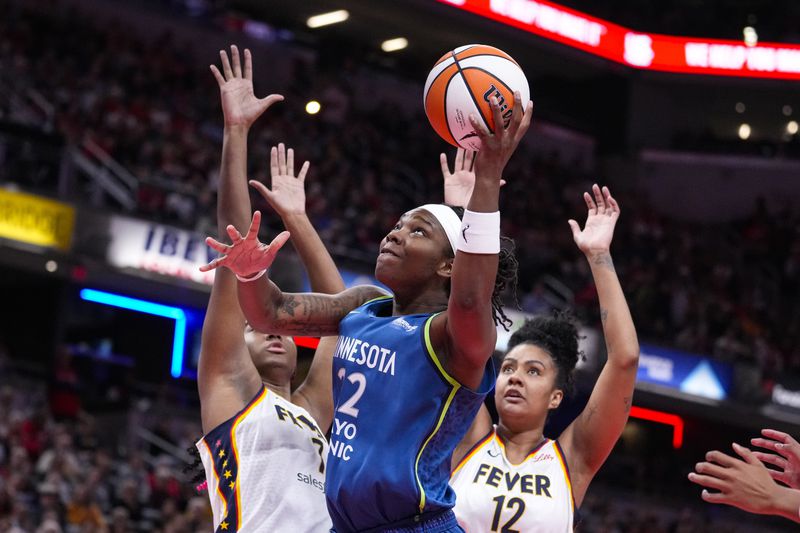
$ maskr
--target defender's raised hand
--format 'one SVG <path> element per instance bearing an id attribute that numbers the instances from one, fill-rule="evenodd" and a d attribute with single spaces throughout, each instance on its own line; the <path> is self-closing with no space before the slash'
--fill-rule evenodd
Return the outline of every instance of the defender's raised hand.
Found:
<path id="1" fill-rule="evenodd" d="M 575 220 L 569 220 L 575 242 L 579 249 L 586 255 L 609 252 L 615 226 L 620 214 L 619 206 L 607 187 L 600 188 L 596 183 L 592 188 L 593 196 L 588 193 L 584 193 L 584 197 L 588 210 L 587 218 L 583 231 Z"/>
<path id="2" fill-rule="evenodd" d="M 446 154 L 440 154 L 440 162 L 444 183 L 444 203 L 449 205 L 467 208 L 466 207 L 471 196 L 475 183 L 475 179 L 474 164 L 476 152 L 464 149 L 459 147 L 456 153 L 453 172 L 451 174 Z M 507 182 L 501 178 L 500 183 L 501 187 Z"/>
<path id="3" fill-rule="evenodd" d="M 258 98 L 254 95 L 252 76 L 252 58 L 249 49 L 244 50 L 244 70 L 241 64 L 239 51 L 235 45 L 231 45 L 231 61 L 224 50 L 220 50 L 222 72 L 214 65 L 209 66 L 219 85 L 224 118 L 226 127 L 239 126 L 249 128 L 258 117 L 274 103 L 283 100 L 283 95 L 272 94 L 264 98 Z"/>
<path id="4" fill-rule="evenodd" d="M 271 190 L 262 183 L 255 180 L 250 180 L 249 184 L 256 189 L 275 210 L 282 219 L 292 215 L 305 215 L 305 198 L 304 181 L 310 165 L 308 161 L 304 162 L 295 178 L 294 163 L 294 151 L 290 147 L 287 151 L 284 144 L 280 143 L 277 147 L 271 149 L 270 167 L 271 171 Z"/>
<path id="5" fill-rule="evenodd" d="M 285 231 L 276 236 L 269 245 L 262 243 L 258 240 L 258 233 L 262 216 L 258 210 L 253 215 L 251 224 L 246 237 L 242 237 L 238 230 L 232 225 L 227 226 L 227 232 L 233 243 L 229 246 L 210 237 L 205 238 L 207 245 L 223 255 L 199 268 L 203 273 L 222 266 L 226 267 L 240 277 L 250 277 L 270 267 L 274 260 L 277 253 L 290 237 L 289 231 Z"/>
<path id="6" fill-rule="evenodd" d="M 768 453 L 757 451 L 752 452 L 761 462 L 776 466 L 779 470 L 769 470 L 769 474 L 776 480 L 786 484 L 795 489 L 800 489 L 800 444 L 791 436 L 783 432 L 771 429 L 762 429 L 763 438 L 754 438 L 750 440 L 752 445 L 770 450 L 775 453 Z"/>

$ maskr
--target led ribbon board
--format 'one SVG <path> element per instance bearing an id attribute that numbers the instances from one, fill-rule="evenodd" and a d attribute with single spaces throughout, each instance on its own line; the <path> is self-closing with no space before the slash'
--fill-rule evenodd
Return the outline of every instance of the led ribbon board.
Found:
<path id="1" fill-rule="evenodd" d="M 173 339 L 172 355 L 170 371 L 173 378 L 181 377 L 186 336 L 186 314 L 181 308 L 169 306 L 148 301 L 115 294 L 91 289 L 81 289 L 80 296 L 83 300 L 134 311 L 175 320 L 175 331 Z"/>
<path id="2" fill-rule="evenodd" d="M 473 13 L 634 68 L 678 73 L 800 80 L 800 45 L 769 43 L 759 43 L 755 46 L 748 46 L 742 41 L 681 37 L 639 32 L 547 1 L 537 0 L 435 0 Z"/>

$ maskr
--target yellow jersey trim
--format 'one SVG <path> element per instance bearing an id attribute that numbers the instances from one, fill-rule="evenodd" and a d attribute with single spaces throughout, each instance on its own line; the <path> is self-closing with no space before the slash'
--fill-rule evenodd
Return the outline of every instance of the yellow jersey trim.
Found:
<path id="1" fill-rule="evenodd" d="M 214 455 L 210 447 L 203 437 L 201 440 L 204 445 L 209 453 L 211 460 L 212 471 L 216 481 L 216 485 L 217 492 L 223 505 L 222 521 L 226 518 L 228 513 L 227 504 L 226 498 L 222 492 L 218 474 L 216 470 L 216 465 L 214 459 Z"/>
<path id="2" fill-rule="evenodd" d="M 242 512 L 240 486 L 241 468 L 235 434 L 238 424 L 267 396 L 268 390 L 265 385 L 260 394 L 234 421 L 230 431 L 231 443 L 237 467 L 237 477 L 234 489 L 237 507 L 237 523 L 240 528 L 242 524 Z"/>
<path id="3" fill-rule="evenodd" d="M 558 457 L 560 465 L 564 474 L 565 479 L 567 484 L 570 496 L 573 512 L 574 513 L 576 507 L 571 478 L 567 464 L 562 452 L 561 447 L 556 440 L 553 447 Z"/>
<path id="4" fill-rule="evenodd" d="M 426 494 L 419 478 L 418 469 L 420 459 L 427 445 L 436 434 L 440 428 L 454 398 L 461 385 L 445 371 L 430 341 L 430 326 L 437 313 L 427 319 L 424 328 L 424 335 L 425 345 L 429 356 L 440 373 L 451 386 L 451 390 L 440 414 L 435 427 L 424 443 L 416 457 L 415 466 L 415 476 L 420 493 L 419 513 L 423 513 L 426 501 Z"/>

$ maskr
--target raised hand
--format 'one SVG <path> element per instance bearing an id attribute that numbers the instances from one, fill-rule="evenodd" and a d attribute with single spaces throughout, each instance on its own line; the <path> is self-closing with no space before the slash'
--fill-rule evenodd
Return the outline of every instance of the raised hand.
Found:
<path id="1" fill-rule="evenodd" d="M 531 123 L 533 105 L 531 101 L 525 105 L 524 112 L 520 93 L 515 91 L 512 116 L 508 126 L 502 128 L 504 122 L 498 101 L 494 96 L 490 97 L 490 108 L 495 126 L 495 130 L 493 134 L 472 114 L 469 118 L 471 123 L 481 141 L 481 149 L 476 156 L 475 165 L 475 172 L 477 177 L 500 178 L 505 167 Z"/>
<path id="2" fill-rule="evenodd" d="M 254 212 L 248 234 L 244 238 L 233 225 L 227 226 L 227 232 L 233 243 L 229 246 L 210 237 L 205 238 L 207 245 L 223 255 L 200 267 L 200 271 L 205 272 L 215 269 L 221 266 L 225 266 L 237 275 L 243 277 L 250 277 L 270 267 L 274 260 L 277 253 L 290 237 L 289 231 L 285 231 L 281 233 L 268 245 L 261 243 L 258 239 L 258 233 L 262 214 L 258 211 Z"/>
<path id="3" fill-rule="evenodd" d="M 475 182 L 474 163 L 476 152 L 458 147 L 454 163 L 454 169 L 452 173 L 450 171 L 447 157 L 444 153 L 440 154 L 440 161 L 442 173 L 444 181 L 444 203 L 453 206 L 466 207 L 473 190 Z M 507 182 L 501 179 L 500 182 L 501 187 Z"/>
<path id="4" fill-rule="evenodd" d="M 252 58 L 249 49 L 244 50 L 244 71 L 242 68 L 238 49 L 235 45 L 231 45 L 231 62 L 225 50 L 220 50 L 222 72 L 214 65 L 209 66 L 219 85 L 225 124 L 226 127 L 240 126 L 249 128 L 261 114 L 274 103 L 283 100 L 283 95 L 272 94 L 264 98 L 258 98 L 254 95 L 252 76 Z"/>
<path id="5" fill-rule="evenodd" d="M 294 169 L 294 151 L 290 147 L 287 151 L 284 144 L 280 143 L 277 147 L 271 149 L 270 163 L 271 177 L 271 189 L 254 179 L 249 182 L 265 199 L 283 219 L 291 215 L 297 214 L 301 215 L 305 214 L 305 197 L 304 182 L 310 164 L 307 160 L 301 167 L 295 178 Z"/>
<path id="6" fill-rule="evenodd" d="M 702 499 L 710 503 L 720 503 L 730 505 L 752 513 L 770 514 L 775 506 L 776 493 L 780 488 L 771 478 L 768 470 L 755 456 L 752 451 L 747 448 L 734 443 L 732 448 L 742 459 L 733 457 L 718 451 L 711 451 L 706 454 L 706 461 L 696 464 L 695 471 L 689 474 L 689 481 L 705 487 L 701 494 Z M 712 489 L 718 492 L 710 492 L 706 489 Z"/>
<path id="7" fill-rule="evenodd" d="M 771 464 L 780 470 L 769 470 L 769 474 L 775 479 L 795 489 L 800 489 L 800 444 L 788 434 L 773 429 L 762 429 L 762 435 L 767 438 L 754 438 L 750 440 L 752 445 L 770 450 L 775 453 L 766 453 L 757 451 L 753 452 L 754 456 L 764 463 Z"/>
<path id="8" fill-rule="evenodd" d="M 592 188 L 593 196 L 588 193 L 584 193 L 584 197 L 588 210 L 587 218 L 583 231 L 575 220 L 569 219 L 569 224 L 572 230 L 574 240 L 579 249 L 586 255 L 609 252 L 615 226 L 620 214 L 619 206 L 607 187 L 600 188 L 596 183 Z"/>

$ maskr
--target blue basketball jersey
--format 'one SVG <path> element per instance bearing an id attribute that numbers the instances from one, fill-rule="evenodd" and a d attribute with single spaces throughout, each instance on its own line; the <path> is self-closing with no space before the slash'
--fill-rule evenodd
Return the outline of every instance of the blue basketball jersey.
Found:
<path id="1" fill-rule="evenodd" d="M 333 396 L 335 408 L 326 473 L 326 498 L 334 527 L 338 533 L 366 530 L 454 507 L 455 493 L 448 484 L 453 450 L 464 436 L 487 393 L 492 390 L 495 380 L 493 364 L 489 358 L 479 389 L 474 391 L 462 386 L 446 372 L 430 344 L 429 327 L 435 314 L 392 316 L 393 298 L 383 297 L 366 303 L 346 316 L 340 324 L 340 335 L 333 359 Z"/>

